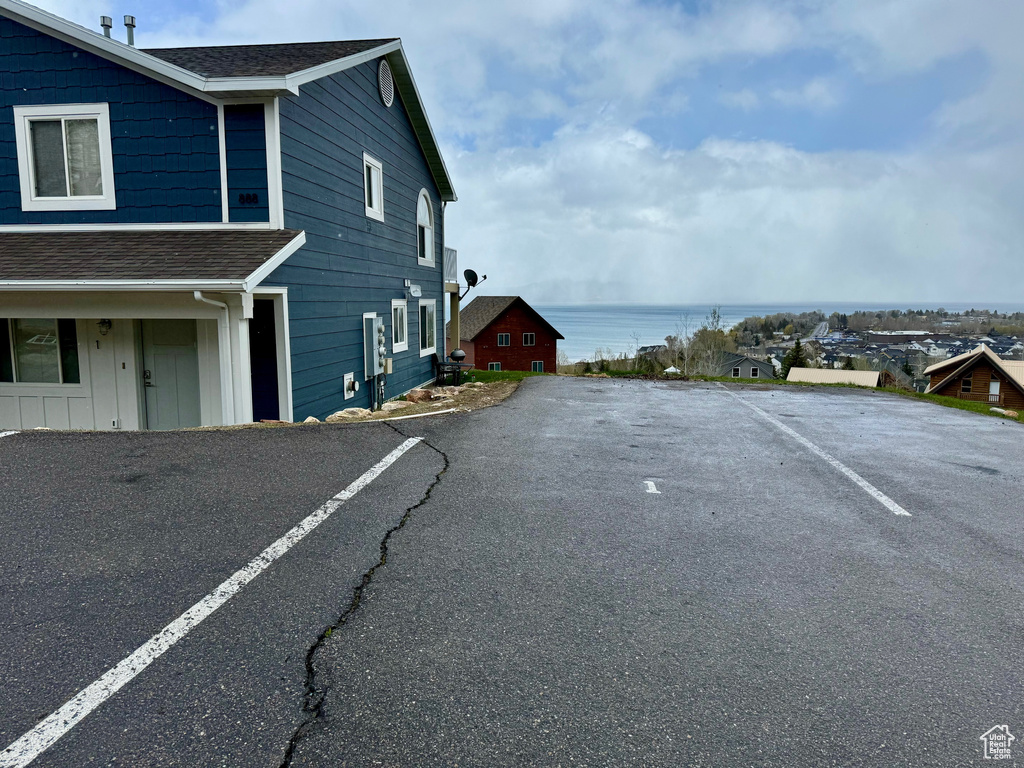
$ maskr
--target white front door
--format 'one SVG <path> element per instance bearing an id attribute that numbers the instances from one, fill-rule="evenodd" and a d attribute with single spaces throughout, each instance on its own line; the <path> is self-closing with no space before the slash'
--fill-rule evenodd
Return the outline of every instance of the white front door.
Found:
<path id="1" fill-rule="evenodd" d="M 148 429 L 162 430 L 201 426 L 196 320 L 142 320 L 144 369 L 143 375 Z"/>

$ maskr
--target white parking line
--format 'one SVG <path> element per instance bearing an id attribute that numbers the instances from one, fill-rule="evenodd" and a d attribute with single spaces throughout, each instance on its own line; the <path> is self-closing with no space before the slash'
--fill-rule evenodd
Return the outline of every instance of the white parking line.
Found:
<path id="1" fill-rule="evenodd" d="M 652 494 L 659 494 L 661 493 L 657 488 L 653 481 L 644 481 L 647 487 L 646 492 Z"/>
<path id="2" fill-rule="evenodd" d="M 2 431 L 4 432 L 0 432 L 0 438 L 2 438 L 14 435 L 20 433 L 17 431 Z"/>
<path id="3" fill-rule="evenodd" d="M 909 512 L 854 471 L 846 466 L 810 441 L 757 406 L 745 400 L 719 383 L 723 390 L 740 402 L 757 413 L 776 427 L 796 440 L 849 478 L 893 513 L 900 516 L 912 516 Z"/>
<path id="4" fill-rule="evenodd" d="M 180 640 L 325 520 L 423 438 L 409 438 L 346 488 L 268 547 L 245 566 L 160 631 L 135 651 L 9 746 L 0 755 L 0 768 L 22 768 L 27 765 Z"/>

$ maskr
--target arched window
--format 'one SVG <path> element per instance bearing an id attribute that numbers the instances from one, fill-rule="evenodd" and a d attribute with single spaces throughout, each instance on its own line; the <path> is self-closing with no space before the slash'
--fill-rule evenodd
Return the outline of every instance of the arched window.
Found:
<path id="1" fill-rule="evenodd" d="M 434 266 L 434 233 L 432 207 L 426 190 L 422 190 L 418 198 L 417 207 L 417 246 L 418 264 L 425 266 Z"/>

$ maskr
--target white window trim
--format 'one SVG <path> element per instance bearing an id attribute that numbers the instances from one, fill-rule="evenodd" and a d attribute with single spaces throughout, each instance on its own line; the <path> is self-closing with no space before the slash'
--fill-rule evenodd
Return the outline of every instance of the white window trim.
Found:
<path id="1" fill-rule="evenodd" d="M 13 106 L 22 206 L 23 211 L 115 210 L 116 206 L 108 103 L 93 104 Z M 95 117 L 97 121 L 102 181 L 104 192 L 103 196 L 52 197 L 38 198 L 34 196 L 34 175 L 29 136 L 29 124 L 33 119 Z"/>
<path id="2" fill-rule="evenodd" d="M 383 166 L 381 162 L 364 152 L 363 155 L 363 166 L 362 170 L 364 193 L 364 205 L 367 197 L 366 178 L 367 168 L 372 168 L 377 170 L 380 180 L 380 209 L 378 210 L 369 205 L 365 205 L 365 212 L 367 217 L 383 222 L 384 216 Z"/>
<path id="3" fill-rule="evenodd" d="M 531 372 L 537 372 L 544 373 L 543 366 L 543 361 L 531 361 Z M 540 367 L 539 371 L 537 368 L 538 364 Z"/>
<path id="4" fill-rule="evenodd" d="M 536 333 L 529 333 L 523 332 L 523 346 L 536 346 Z M 528 343 L 527 340 L 527 336 L 533 336 L 533 341 Z"/>
<path id="5" fill-rule="evenodd" d="M 488 371 L 501 371 L 501 362 L 488 362 Z"/>
<path id="6" fill-rule="evenodd" d="M 737 366 L 732 368 L 732 377 L 735 378 L 740 378 L 741 376 L 741 371 L 740 367 Z"/>
<path id="7" fill-rule="evenodd" d="M 434 346 L 425 349 L 421 347 L 418 355 L 422 358 L 436 353 L 437 332 L 436 299 L 420 299 L 417 303 L 417 312 L 419 343 L 422 344 L 423 335 L 423 331 L 420 308 L 427 305 L 431 306 L 434 312 Z"/>
<path id="8" fill-rule="evenodd" d="M 394 342 L 394 327 L 392 327 L 392 352 L 395 353 L 408 350 L 408 341 L 409 337 L 408 330 L 408 303 L 406 299 L 396 300 L 391 301 L 392 311 L 391 315 L 392 319 L 392 324 L 394 324 L 394 312 L 396 308 L 400 307 L 404 310 L 403 314 L 404 324 L 404 332 L 403 337 L 405 341 L 401 343 Z"/>
<path id="9" fill-rule="evenodd" d="M 497 342 L 496 346 L 501 347 L 511 347 L 511 333 L 497 333 Z M 508 337 L 508 343 L 504 344 L 501 343 L 503 337 Z"/>
<path id="10" fill-rule="evenodd" d="M 756 366 L 752 366 L 751 369 L 751 378 L 759 378 L 759 370 Z"/>
<path id="11" fill-rule="evenodd" d="M 435 224 L 435 218 L 430 197 L 426 189 L 421 189 L 417 199 L 416 226 L 417 260 L 419 266 L 434 267 L 436 263 L 434 242 Z M 425 257 L 420 252 L 419 223 L 419 203 L 421 199 L 426 201 L 428 216 L 430 220 L 428 230 L 428 241 L 430 245 L 430 250 L 429 257 Z"/>

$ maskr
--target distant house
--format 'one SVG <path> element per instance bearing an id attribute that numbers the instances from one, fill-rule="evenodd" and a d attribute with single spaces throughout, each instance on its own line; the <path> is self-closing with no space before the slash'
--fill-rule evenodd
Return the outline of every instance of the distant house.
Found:
<path id="1" fill-rule="evenodd" d="M 821 384 L 844 384 L 867 387 L 877 387 L 879 382 L 879 371 L 857 371 L 826 369 L 816 369 L 791 367 L 786 381 L 795 382 Z"/>
<path id="2" fill-rule="evenodd" d="M 466 354 L 465 362 L 479 369 L 556 372 L 557 340 L 565 338 L 520 296 L 478 296 L 460 312 L 460 339 L 458 345 Z M 452 340 L 448 338 L 448 349 L 454 349 Z M 451 324 L 445 329 L 448 337 Z"/>
<path id="3" fill-rule="evenodd" d="M 926 392 L 956 398 L 1005 406 L 1016 409 L 1024 408 L 1024 362 L 1003 360 L 986 345 L 982 344 L 974 350 L 949 359 L 927 368 L 924 373 L 931 379 Z"/>
<path id="4" fill-rule="evenodd" d="M 775 366 L 769 361 L 764 361 L 737 354 L 731 353 L 726 355 L 716 375 L 735 378 L 758 378 L 771 379 L 775 377 Z"/>

